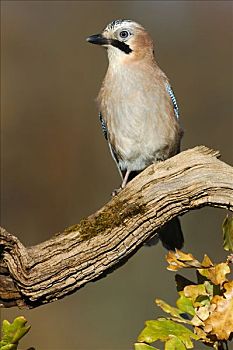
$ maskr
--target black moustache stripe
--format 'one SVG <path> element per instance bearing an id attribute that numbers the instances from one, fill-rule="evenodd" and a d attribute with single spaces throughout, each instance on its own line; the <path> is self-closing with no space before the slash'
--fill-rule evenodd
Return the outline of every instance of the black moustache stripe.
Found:
<path id="1" fill-rule="evenodd" d="M 130 54 L 132 51 L 132 49 L 125 43 L 115 39 L 111 39 L 110 42 L 111 45 L 118 48 L 119 49 L 127 54 Z"/>

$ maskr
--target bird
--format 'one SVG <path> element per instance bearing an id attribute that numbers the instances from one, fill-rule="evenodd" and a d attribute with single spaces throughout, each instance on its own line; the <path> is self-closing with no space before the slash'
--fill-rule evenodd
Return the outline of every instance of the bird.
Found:
<path id="1" fill-rule="evenodd" d="M 141 24 L 129 19 L 117 19 L 108 24 L 100 34 L 91 35 L 86 39 L 89 43 L 102 46 L 107 50 L 109 65 L 97 98 L 97 103 L 99 111 L 99 117 L 103 133 L 107 141 L 112 156 L 116 164 L 122 179 L 121 187 L 113 192 L 114 196 L 126 186 L 129 181 L 151 164 L 166 160 L 180 152 L 180 147 L 183 131 L 180 124 L 178 104 L 174 92 L 166 75 L 159 66 L 155 57 L 153 40 L 148 32 Z M 180 223 L 178 218 L 174 218 L 166 224 L 157 234 L 163 245 L 169 250 L 181 249 L 184 241 Z"/>

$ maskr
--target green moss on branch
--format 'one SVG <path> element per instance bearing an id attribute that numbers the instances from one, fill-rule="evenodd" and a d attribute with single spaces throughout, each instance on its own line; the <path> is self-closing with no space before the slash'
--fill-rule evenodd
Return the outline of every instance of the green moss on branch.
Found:
<path id="1" fill-rule="evenodd" d="M 144 204 L 134 203 L 129 203 L 125 201 L 119 201 L 112 205 L 106 209 L 94 216 L 89 217 L 81 220 L 80 223 L 69 227 L 64 231 L 68 233 L 70 232 L 79 231 L 80 234 L 83 240 L 87 240 L 100 234 L 104 232 L 109 229 L 110 230 L 123 224 L 125 220 L 129 219 L 139 214 L 144 214 L 146 210 L 146 206 Z"/>

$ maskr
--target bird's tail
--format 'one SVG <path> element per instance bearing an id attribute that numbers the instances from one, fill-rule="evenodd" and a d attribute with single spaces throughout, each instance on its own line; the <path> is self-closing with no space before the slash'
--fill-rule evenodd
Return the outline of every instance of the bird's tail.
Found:
<path id="1" fill-rule="evenodd" d="M 181 227 L 180 221 L 178 217 L 175 217 L 164 225 L 164 226 L 157 231 L 154 237 L 153 237 L 145 244 L 149 246 L 154 245 L 158 243 L 158 240 L 160 240 L 165 248 L 169 250 L 181 249 L 183 245 L 184 241 L 183 233 Z"/>
<path id="2" fill-rule="evenodd" d="M 161 241 L 163 246 L 167 249 L 170 250 L 175 251 L 175 249 L 180 249 L 183 247 L 184 241 L 183 233 L 181 227 L 180 221 L 178 217 L 175 217 L 168 222 L 161 228 L 157 231 L 153 237 L 147 242 L 146 241 L 145 245 L 149 246 L 157 244 L 159 240 Z M 129 175 L 128 182 L 131 180 L 141 172 L 139 171 L 132 171 Z M 126 172 L 122 172 L 122 177 L 124 177 Z M 179 150 L 177 150 L 177 153 L 179 153 Z"/>
<path id="3" fill-rule="evenodd" d="M 181 249 L 183 247 L 184 241 L 183 233 L 181 227 L 180 221 L 178 217 L 175 217 L 164 225 L 158 232 L 159 239 L 160 239 L 164 247 L 169 250 Z"/>

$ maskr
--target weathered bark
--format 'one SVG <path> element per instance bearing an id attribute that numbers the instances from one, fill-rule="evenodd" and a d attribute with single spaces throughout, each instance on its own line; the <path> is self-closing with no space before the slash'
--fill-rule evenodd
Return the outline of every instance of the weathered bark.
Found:
<path id="1" fill-rule="evenodd" d="M 49 240 L 35 246 L 27 248 L 14 236 L 2 229 L 0 237 L 0 302 L 4 307 L 19 306 L 34 307 L 57 300 L 77 290 L 89 282 L 102 277 L 125 262 L 144 243 L 153 236 L 154 232 L 172 218 L 188 211 L 208 205 L 233 210 L 233 168 L 216 158 L 219 154 L 203 146 L 199 146 L 183 152 L 176 156 L 156 165 L 152 165 L 128 184 L 126 188 L 100 210 L 78 224 L 53 237 Z"/>

